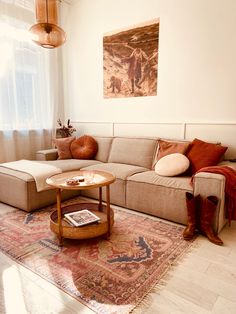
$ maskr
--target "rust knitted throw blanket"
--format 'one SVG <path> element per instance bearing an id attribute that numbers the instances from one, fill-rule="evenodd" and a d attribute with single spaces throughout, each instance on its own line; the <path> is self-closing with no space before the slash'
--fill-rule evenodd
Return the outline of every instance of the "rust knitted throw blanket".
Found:
<path id="1" fill-rule="evenodd" d="M 209 167 L 206 167 L 202 168 L 194 174 L 201 172 L 207 172 L 220 174 L 224 175 L 226 180 L 225 185 L 225 190 L 226 210 L 226 214 L 229 221 L 229 226 L 231 221 L 232 220 L 236 220 L 236 171 L 230 167 L 226 166 L 213 166 Z"/>

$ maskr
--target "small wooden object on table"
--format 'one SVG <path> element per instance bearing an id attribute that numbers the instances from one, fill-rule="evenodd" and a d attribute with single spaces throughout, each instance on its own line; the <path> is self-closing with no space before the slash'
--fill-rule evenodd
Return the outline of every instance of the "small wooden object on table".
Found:
<path id="1" fill-rule="evenodd" d="M 78 171 L 72 171 L 51 176 L 46 180 L 47 184 L 57 189 L 57 210 L 52 213 L 50 217 L 50 227 L 53 232 L 57 234 L 59 241 L 59 245 L 63 246 L 63 238 L 78 239 L 88 239 L 103 235 L 110 236 L 112 226 L 114 222 L 114 213 L 110 206 L 110 184 L 114 182 L 116 178 L 112 174 L 107 172 L 94 170 L 95 171 L 89 171 L 82 170 Z M 99 203 L 80 203 L 67 206 L 61 208 L 61 193 L 63 189 L 72 190 L 79 190 L 92 189 L 95 188 L 99 188 Z M 81 227 L 74 227 L 68 224 L 63 218 L 64 214 L 81 210 L 86 208 L 100 218 L 100 223 L 89 224 Z M 102 204 L 102 187 L 106 187 L 106 206 Z M 78 177 L 78 184 L 73 184 L 70 179 Z"/>

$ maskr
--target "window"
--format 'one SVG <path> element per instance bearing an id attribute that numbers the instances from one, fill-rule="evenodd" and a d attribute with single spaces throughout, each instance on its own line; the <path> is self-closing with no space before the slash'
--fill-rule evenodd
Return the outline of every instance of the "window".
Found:
<path id="1" fill-rule="evenodd" d="M 52 106 L 49 93 L 50 83 L 50 71 L 49 62 L 52 57 L 52 52 L 38 46 L 31 41 L 28 29 L 35 23 L 34 10 L 34 1 L 20 0 L 1 0 L 0 7 L 0 130 L 13 130 L 30 129 L 51 128 L 53 119 Z"/>

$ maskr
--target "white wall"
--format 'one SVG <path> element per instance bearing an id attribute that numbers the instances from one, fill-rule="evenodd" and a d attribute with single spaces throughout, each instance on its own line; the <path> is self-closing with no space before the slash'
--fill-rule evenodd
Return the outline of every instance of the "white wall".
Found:
<path id="1" fill-rule="evenodd" d="M 72 0 L 71 5 L 64 5 L 62 26 L 67 32 L 67 41 L 63 48 L 65 118 L 71 118 L 78 130 L 78 134 L 88 133 L 96 135 L 128 135 L 191 139 L 197 137 L 204 140 L 219 141 L 231 148 L 227 152 L 227 156 L 231 158 L 236 157 L 236 94 L 236 0 L 86 0 Z M 103 35 L 108 32 L 128 27 L 160 17 L 158 81 L 158 96 L 109 99 L 103 99 Z"/>
<path id="2" fill-rule="evenodd" d="M 236 26 L 236 0 L 230 0 L 88 0 L 74 0 L 64 13 L 63 27 L 67 32 L 67 41 L 63 48 L 64 56 L 64 77 L 66 117 L 70 117 L 74 121 L 139 122 L 236 122 L 236 38 L 235 34 Z M 159 60 L 158 96 L 112 99 L 103 99 L 103 34 L 107 32 L 148 21 L 160 17 Z"/>

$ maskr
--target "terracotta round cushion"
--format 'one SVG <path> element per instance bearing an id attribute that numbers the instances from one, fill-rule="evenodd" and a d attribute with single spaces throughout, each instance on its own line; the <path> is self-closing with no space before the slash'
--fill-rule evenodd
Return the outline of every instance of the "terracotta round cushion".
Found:
<path id="1" fill-rule="evenodd" d="M 98 150 L 98 145 L 96 141 L 93 137 L 87 135 L 83 135 L 85 136 L 82 136 L 72 142 L 70 148 L 72 156 L 75 159 L 93 159 L 95 156 Z"/>

